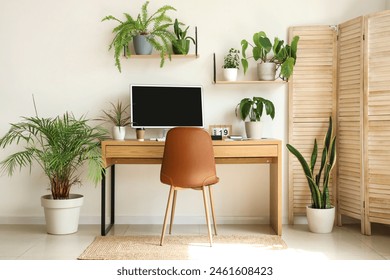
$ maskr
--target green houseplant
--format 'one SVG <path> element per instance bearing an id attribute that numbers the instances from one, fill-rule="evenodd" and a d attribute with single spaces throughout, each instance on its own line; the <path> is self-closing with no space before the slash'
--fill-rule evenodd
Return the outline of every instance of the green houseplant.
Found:
<path id="1" fill-rule="evenodd" d="M 180 26 L 180 25 L 184 25 L 177 20 L 179 19 L 175 19 L 174 25 L 174 33 L 176 37 L 176 39 L 172 41 L 172 49 L 174 54 L 188 54 L 190 46 L 190 43 L 192 40 L 193 44 L 197 44 L 196 43 L 193 37 L 187 36 L 187 31 L 188 33 L 189 26 L 188 26 L 183 30 Z"/>
<path id="2" fill-rule="evenodd" d="M 240 61 L 240 51 L 234 48 L 230 48 L 227 55 L 224 58 L 224 62 L 222 68 L 226 69 L 228 68 L 232 68 L 239 69 Z"/>
<path id="3" fill-rule="evenodd" d="M 244 39 L 241 41 L 242 51 L 242 59 L 241 61 L 245 74 L 248 68 L 248 59 L 252 58 L 256 61 L 261 61 L 258 65 L 258 71 L 259 79 L 261 79 L 261 67 L 266 66 L 266 67 L 271 66 L 273 73 L 263 79 L 270 80 L 274 80 L 276 70 L 280 67 L 279 77 L 283 80 L 287 81 L 292 74 L 296 61 L 299 36 L 295 36 L 292 40 L 290 45 L 286 44 L 276 36 L 272 44 L 270 39 L 269 39 L 264 31 L 260 31 L 253 35 L 253 44 Z M 246 56 L 246 50 L 250 45 L 252 48 L 252 56 Z"/>
<path id="4" fill-rule="evenodd" d="M 120 57 L 121 53 L 125 48 L 125 56 L 130 57 L 131 56 L 129 44 L 137 35 L 137 39 L 141 40 L 140 44 L 144 44 L 149 43 L 152 47 L 148 53 L 150 53 L 153 48 L 160 53 L 161 60 L 160 61 L 160 67 L 163 67 L 167 55 L 171 60 L 171 48 L 170 44 L 176 37 L 169 31 L 169 27 L 172 26 L 172 19 L 167 14 L 168 11 L 177 11 L 174 7 L 168 5 L 164 5 L 151 15 L 149 15 L 148 9 L 149 1 L 146 1 L 142 6 L 140 14 L 134 19 L 129 13 L 124 13 L 126 19 L 123 21 L 111 15 L 104 17 L 102 21 L 112 20 L 116 21 L 120 24 L 113 29 L 114 37 L 109 47 L 109 50 L 114 49 L 115 64 L 121 73 L 121 68 Z"/>
<path id="5" fill-rule="evenodd" d="M 310 191 L 312 200 L 312 204 L 306 210 L 317 209 L 324 210 L 331 209 L 330 216 L 332 219 L 328 224 L 327 229 L 323 232 L 329 232 L 333 226 L 334 220 L 334 208 L 331 204 L 328 187 L 331 176 L 331 172 L 336 162 L 336 137 L 333 133 L 333 129 L 332 118 L 330 117 L 327 131 L 324 139 L 323 148 L 321 154 L 321 159 L 319 168 L 316 168 L 317 156 L 319 151 L 318 150 L 317 140 L 315 138 L 313 148 L 310 159 L 310 162 L 306 161 L 302 154 L 293 146 L 289 144 L 286 145 L 288 150 L 295 156 L 300 163 L 305 174 Z M 308 220 L 310 229 L 315 232 L 321 232 L 315 229 L 312 229 L 311 220 L 308 213 Z M 320 222 L 325 225 L 324 221 Z"/>
<path id="6" fill-rule="evenodd" d="M 35 163 L 40 166 L 47 177 L 50 184 L 51 195 L 46 195 L 41 198 L 42 204 L 47 200 L 50 205 L 57 203 L 71 203 L 74 197 L 83 199 L 81 195 L 74 195 L 70 193 L 71 187 L 81 183 L 80 177 L 83 164 L 88 164 L 88 178 L 92 180 L 95 184 L 101 180 L 102 176 L 103 164 L 101 155 L 100 142 L 106 135 L 106 131 L 102 128 L 98 126 L 92 127 L 88 124 L 88 120 L 84 118 L 75 118 L 71 113 L 66 113 L 60 116 L 54 118 L 32 117 L 23 117 L 21 122 L 11 124 L 11 128 L 0 140 L 0 147 L 5 148 L 14 144 L 21 146 L 21 150 L 10 155 L 0 162 L 2 172 L 12 176 L 17 168 L 30 167 Z M 49 233 L 58 234 L 65 234 L 77 231 L 78 221 L 78 212 L 76 218 L 67 217 L 53 220 L 54 226 L 49 219 L 45 208 L 47 228 Z M 62 222 L 68 222 L 68 220 L 76 221 L 76 225 L 70 225 L 70 228 L 61 224 L 58 229 L 57 225 Z"/>
<path id="7" fill-rule="evenodd" d="M 128 105 L 124 105 L 118 100 L 116 104 L 110 102 L 111 106 L 111 110 L 102 110 L 103 114 L 103 116 L 99 118 L 98 119 L 98 120 L 111 123 L 113 125 L 112 130 L 112 134 L 114 139 L 117 140 L 122 140 L 125 138 L 126 128 L 131 122 L 129 113 L 126 111 L 128 110 L 130 106 Z"/>
<path id="8" fill-rule="evenodd" d="M 252 98 L 243 98 L 237 106 L 235 112 L 238 117 L 245 122 L 245 127 L 246 133 L 248 138 L 258 139 L 262 139 L 262 123 L 260 122 L 265 108 L 265 113 L 271 117 L 273 120 L 275 116 L 275 108 L 273 102 L 264 98 L 260 97 L 254 97 Z M 249 121 L 246 120 L 249 119 Z"/>
<path id="9" fill-rule="evenodd" d="M 228 52 L 224 57 L 224 61 L 222 66 L 224 79 L 228 81 L 235 81 L 237 78 L 238 71 L 240 64 L 240 51 L 234 48 L 230 48 Z"/>

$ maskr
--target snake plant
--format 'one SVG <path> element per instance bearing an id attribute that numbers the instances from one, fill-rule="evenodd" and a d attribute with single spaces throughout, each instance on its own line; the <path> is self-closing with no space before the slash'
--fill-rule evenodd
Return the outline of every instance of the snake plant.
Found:
<path id="1" fill-rule="evenodd" d="M 334 167 L 336 160 L 336 136 L 333 135 L 333 130 L 332 119 L 330 116 L 328 129 L 324 139 L 324 143 L 322 152 L 321 161 L 317 174 L 315 172 L 318 150 L 317 140 L 315 138 L 313 150 L 311 155 L 310 166 L 309 164 L 298 150 L 289 144 L 286 145 L 289 151 L 297 158 L 301 165 L 306 176 L 312 199 L 312 208 L 321 209 L 326 209 L 332 207 L 330 202 L 329 189 L 328 187 L 332 169 Z"/>

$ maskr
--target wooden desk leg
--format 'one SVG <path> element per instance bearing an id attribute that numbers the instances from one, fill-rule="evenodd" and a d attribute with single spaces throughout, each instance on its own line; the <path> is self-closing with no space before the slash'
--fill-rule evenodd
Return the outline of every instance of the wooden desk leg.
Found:
<path id="1" fill-rule="evenodd" d="M 274 159 L 270 166 L 270 222 L 271 226 L 277 235 L 282 236 L 282 195 L 281 197 L 282 189 L 282 168 L 281 163 L 282 161 L 280 153 L 278 159 Z"/>
<path id="2" fill-rule="evenodd" d="M 115 222 L 115 165 L 111 165 L 111 195 L 110 216 L 110 224 L 109 224 L 106 229 L 106 177 L 104 171 L 103 173 L 101 185 L 101 235 L 104 236 L 110 231 Z"/>

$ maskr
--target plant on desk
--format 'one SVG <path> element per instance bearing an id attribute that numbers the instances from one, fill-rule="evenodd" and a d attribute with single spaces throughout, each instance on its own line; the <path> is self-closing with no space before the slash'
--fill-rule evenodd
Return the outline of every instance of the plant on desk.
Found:
<path id="1" fill-rule="evenodd" d="M 275 108 L 273 103 L 269 100 L 265 99 L 261 97 L 254 97 L 252 98 L 246 98 L 242 99 L 238 105 L 237 105 L 235 110 L 236 116 L 239 116 L 241 120 L 245 121 L 245 127 L 246 133 L 248 138 L 255 139 L 262 139 L 262 125 L 261 118 L 264 112 L 265 107 L 265 113 L 274 119 L 275 113 Z M 249 121 L 246 120 L 249 119 Z"/>
<path id="2" fill-rule="evenodd" d="M 11 124 L 11 128 L 0 140 L 0 147 L 4 148 L 15 144 L 22 145 L 22 149 L 10 155 L 0 163 L 2 172 L 13 175 L 17 168 L 27 167 L 31 168 L 34 162 L 40 166 L 49 180 L 51 195 L 42 195 L 41 202 L 45 209 L 47 232 L 53 234 L 66 234 L 75 232 L 78 228 L 79 209 L 83 201 L 83 196 L 70 193 L 71 187 L 77 184 L 81 184 L 80 174 L 84 164 L 88 163 L 88 178 L 97 183 L 101 181 L 103 164 L 101 154 L 100 141 L 105 138 L 106 130 L 99 126 L 93 127 L 88 124 L 88 120 L 84 118 L 77 118 L 72 114 L 66 113 L 55 118 L 31 117 L 23 117 L 21 122 Z M 70 214 L 60 214 L 61 210 L 69 205 L 71 207 Z M 61 215 L 61 219 L 55 216 L 56 213 Z"/>
<path id="3" fill-rule="evenodd" d="M 108 122 L 112 124 L 113 124 L 112 131 L 112 135 L 114 140 L 124 140 L 125 138 L 126 130 L 126 126 L 127 126 L 131 123 L 130 120 L 130 116 L 128 112 L 126 111 L 129 109 L 129 105 L 124 106 L 119 100 L 118 100 L 116 104 L 110 102 L 111 106 L 111 110 L 103 110 L 103 116 L 97 119 L 98 120 Z"/>

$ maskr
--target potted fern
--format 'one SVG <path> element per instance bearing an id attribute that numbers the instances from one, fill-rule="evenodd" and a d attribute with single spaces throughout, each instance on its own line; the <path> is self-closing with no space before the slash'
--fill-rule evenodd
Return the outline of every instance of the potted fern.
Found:
<path id="1" fill-rule="evenodd" d="M 243 98 L 240 102 L 236 107 L 235 113 L 241 120 L 245 121 L 245 127 L 247 138 L 256 139 L 262 139 L 262 131 L 263 123 L 261 122 L 261 118 L 264 112 L 265 107 L 265 113 L 274 119 L 275 115 L 275 109 L 274 105 L 271 101 L 261 97 L 255 97 L 251 98 Z"/>
<path id="2" fill-rule="evenodd" d="M 228 53 L 224 58 L 224 62 L 222 67 L 223 69 L 223 75 L 226 81 L 236 81 L 237 79 L 238 71 L 240 63 L 240 51 L 234 48 L 230 48 Z"/>
<path id="3" fill-rule="evenodd" d="M 103 116 L 97 119 L 98 120 L 111 123 L 113 125 L 112 130 L 112 136 L 114 140 L 124 140 L 125 138 L 126 130 L 126 126 L 127 126 L 131 123 L 130 120 L 130 116 L 128 112 L 126 111 L 129 109 L 129 105 L 124 106 L 119 100 L 118 100 L 116 104 L 110 102 L 111 106 L 111 110 L 103 110 Z"/>
<path id="4" fill-rule="evenodd" d="M 242 51 L 242 60 L 241 60 L 245 74 L 249 66 L 248 59 L 252 58 L 256 61 L 261 61 L 257 65 L 257 71 L 259 80 L 275 80 L 276 75 L 276 71 L 280 68 L 279 78 L 288 82 L 289 77 L 292 75 L 297 56 L 297 51 L 299 36 L 295 36 L 292 40 L 290 45 L 286 44 L 276 36 L 274 40 L 273 44 L 264 31 L 260 31 L 253 35 L 253 44 L 246 40 L 245 39 L 241 41 Z M 246 57 L 246 51 L 250 45 L 252 48 L 252 56 Z"/>
<path id="5" fill-rule="evenodd" d="M 151 54 L 152 50 L 154 49 L 160 53 L 160 67 L 163 67 L 166 55 L 171 60 L 171 47 L 170 43 L 176 38 L 169 30 L 169 27 L 172 26 L 172 19 L 167 14 L 168 11 L 177 11 L 173 6 L 165 5 L 149 16 L 148 8 L 149 2 L 148 0 L 142 5 L 141 12 L 134 19 L 129 13 L 124 13 L 126 19 L 123 21 L 111 15 L 104 17 L 101 21 L 114 20 L 120 24 L 113 29 L 114 37 L 109 47 L 109 50 L 114 49 L 115 64 L 121 73 L 121 69 L 120 56 L 123 50 L 125 50 L 125 56 L 130 57 L 131 56 L 129 44 L 132 40 L 136 54 Z"/>
<path id="6" fill-rule="evenodd" d="M 183 30 L 180 26 L 180 25 L 184 25 L 178 21 L 179 20 L 175 19 L 174 26 L 174 33 L 176 37 L 176 39 L 172 41 L 172 49 L 174 54 L 179 54 L 184 55 L 188 54 L 191 40 L 195 45 L 196 43 L 193 37 L 187 36 L 187 31 L 188 33 L 189 26 L 188 26 Z"/>
<path id="7" fill-rule="evenodd" d="M 335 207 L 331 204 L 328 187 L 332 170 L 336 162 L 336 136 L 333 135 L 333 130 L 332 119 L 330 116 L 329 121 L 329 125 L 325 136 L 319 169 L 316 168 L 316 164 L 318 151 L 318 147 L 316 139 L 314 140 L 314 144 L 309 164 L 296 148 L 289 144 L 286 145 L 289 151 L 297 158 L 301 165 L 305 174 L 310 191 L 311 192 L 312 204 L 307 207 L 307 216 L 309 228 L 312 232 L 321 233 L 327 233 L 332 231 L 335 217 Z"/>
<path id="8" fill-rule="evenodd" d="M 66 113 L 55 118 L 31 117 L 23 117 L 21 122 L 12 124 L 9 130 L 0 140 L 0 147 L 5 148 L 16 144 L 20 146 L 20 150 L 10 155 L 0 162 L 1 170 L 11 176 L 18 168 L 31 167 L 35 162 L 41 167 L 49 182 L 51 194 L 42 196 L 41 203 L 44 208 L 47 232 L 51 234 L 69 234 L 77 231 L 80 208 L 83 202 L 83 195 L 70 193 L 72 186 L 82 183 L 80 178 L 83 165 L 88 163 L 88 176 L 95 184 L 101 181 L 102 176 L 103 164 L 101 155 L 100 142 L 106 135 L 106 131 L 99 126 L 91 127 L 85 118 L 75 118 L 73 114 Z"/>

